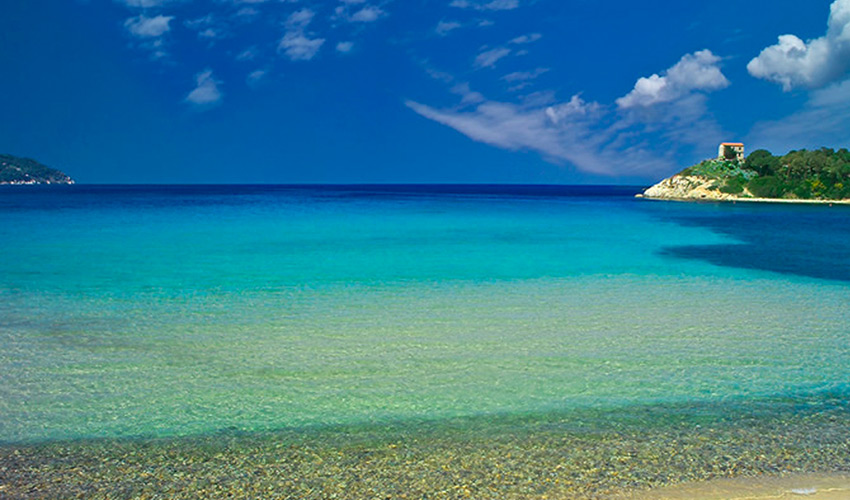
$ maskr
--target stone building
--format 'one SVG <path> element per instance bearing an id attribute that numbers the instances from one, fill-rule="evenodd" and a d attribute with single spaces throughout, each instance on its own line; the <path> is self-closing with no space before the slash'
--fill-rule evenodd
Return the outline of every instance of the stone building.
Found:
<path id="1" fill-rule="evenodd" d="M 719 145 L 718 159 L 726 159 L 728 160 L 735 159 L 740 162 L 743 162 L 745 158 L 744 153 L 744 143 L 738 143 L 724 142 Z"/>

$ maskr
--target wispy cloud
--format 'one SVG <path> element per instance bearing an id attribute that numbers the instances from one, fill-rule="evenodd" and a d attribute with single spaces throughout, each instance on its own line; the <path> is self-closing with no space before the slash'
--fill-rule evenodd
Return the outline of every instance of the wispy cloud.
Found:
<path id="1" fill-rule="evenodd" d="M 777 44 L 767 47 L 755 58 L 750 61 L 747 68 L 752 76 L 781 84 L 785 92 L 797 87 L 812 88 L 819 88 L 843 78 L 850 68 L 850 0 L 835 0 L 830 7 L 827 32 L 824 36 L 805 42 L 794 34 L 788 34 L 780 36 Z"/>
<path id="2" fill-rule="evenodd" d="M 435 29 L 436 33 L 441 36 L 445 36 L 452 31 L 461 27 L 463 27 L 461 23 L 454 21 L 441 21 L 437 25 Z"/>
<path id="3" fill-rule="evenodd" d="M 519 7 L 519 0 L 500 0 L 484 1 L 462 0 L 453 0 L 449 5 L 452 7 L 467 9 L 484 10 L 512 10 Z"/>
<path id="4" fill-rule="evenodd" d="M 268 71 L 264 69 L 259 69 L 254 71 L 253 71 L 247 75 L 246 80 L 247 84 L 252 87 L 257 86 L 260 82 L 266 78 Z"/>
<path id="5" fill-rule="evenodd" d="M 505 47 L 498 47 L 493 49 L 483 51 L 477 55 L 474 61 L 474 67 L 477 69 L 494 67 L 497 62 L 511 53 L 511 50 Z"/>
<path id="6" fill-rule="evenodd" d="M 336 48 L 337 51 L 341 53 L 346 54 L 352 51 L 354 46 L 353 42 L 349 41 L 344 41 L 337 43 Z"/>
<path id="7" fill-rule="evenodd" d="M 198 38 L 211 41 L 225 37 L 229 33 L 225 24 L 212 14 L 208 14 L 198 18 L 185 21 L 184 24 L 187 28 L 197 33 Z"/>
<path id="8" fill-rule="evenodd" d="M 510 43 L 519 45 L 524 44 L 532 43 L 541 39 L 542 35 L 539 33 L 530 33 L 532 34 L 523 35 L 510 40 Z"/>
<path id="9" fill-rule="evenodd" d="M 236 61 L 252 61 L 256 59 L 258 54 L 258 49 L 255 47 L 251 47 L 239 53 L 236 57 Z"/>
<path id="10" fill-rule="evenodd" d="M 129 7 L 142 8 L 149 8 L 158 7 L 176 0 L 115 0 Z"/>
<path id="11" fill-rule="evenodd" d="M 542 75 L 550 70 L 547 68 L 538 68 L 532 71 L 522 72 L 516 72 L 510 73 L 502 77 L 502 81 L 503 80 L 510 83 L 517 82 L 521 82 L 535 79 Z"/>
<path id="12" fill-rule="evenodd" d="M 569 163 L 583 171 L 608 175 L 645 175 L 668 171 L 677 167 L 679 156 L 691 154 L 693 149 L 708 150 L 722 135 L 720 128 L 708 115 L 705 92 L 718 89 L 716 85 L 695 84 L 687 91 L 676 92 L 675 97 L 642 101 L 640 109 L 619 105 L 607 105 L 586 101 L 579 95 L 575 95 L 565 102 L 557 102 L 547 93 L 539 93 L 520 103 L 498 102 L 467 90 L 456 108 L 440 109 L 414 101 L 407 101 L 407 106 L 424 117 L 455 129 L 474 140 L 512 151 L 535 151 L 548 160 L 558 164 Z M 675 66 L 665 71 L 666 76 L 683 71 Z M 516 73 L 512 78 L 519 80 L 534 75 Z M 452 90 L 460 94 L 464 90 L 456 85 Z M 682 59 L 688 61 L 699 56 L 692 54 Z M 634 96 L 625 102 L 638 100 Z"/>
<path id="13" fill-rule="evenodd" d="M 211 70 L 208 69 L 196 75 L 196 87 L 187 95 L 185 100 L 196 107 L 203 108 L 210 107 L 220 102 L 223 96 L 219 88 L 220 82 L 215 79 Z"/>

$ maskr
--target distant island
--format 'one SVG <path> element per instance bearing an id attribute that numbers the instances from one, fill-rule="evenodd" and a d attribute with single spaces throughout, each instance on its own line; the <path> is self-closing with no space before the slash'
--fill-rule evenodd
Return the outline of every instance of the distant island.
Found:
<path id="1" fill-rule="evenodd" d="M 45 184 L 74 184 L 74 180 L 66 174 L 58 170 L 46 166 L 32 159 L 16 157 L 11 155 L 0 154 L 0 185 L 22 185 Z"/>
<path id="2" fill-rule="evenodd" d="M 837 151 L 827 148 L 810 151 L 804 149 L 790 152 L 783 156 L 774 156 L 767 150 L 759 149 L 744 157 L 744 145 L 740 143 L 721 143 L 717 158 L 706 160 L 656 184 L 637 196 L 652 199 L 687 200 L 758 201 L 811 203 L 850 203 L 850 152 L 845 147 Z"/>

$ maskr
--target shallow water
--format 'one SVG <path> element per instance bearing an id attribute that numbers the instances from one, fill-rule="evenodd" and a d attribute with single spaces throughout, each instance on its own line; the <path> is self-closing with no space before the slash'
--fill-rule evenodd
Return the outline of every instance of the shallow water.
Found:
<path id="1" fill-rule="evenodd" d="M 694 406 L 722 403 L 732 408 L 767 398 L 846 393 L 850 373 L 850 211 L 844 207 L 661 203 L 633 199 L 634 188 L 479 187 L 71 187 L 0 189 L 0 440 L 7 443 L 110 437 L 199 435 L 229 429 L 244 431 L 410 421 L 449 422 L 453 417 L 522 416 L 593 409 L 601 419 L 609 409 Z"/>

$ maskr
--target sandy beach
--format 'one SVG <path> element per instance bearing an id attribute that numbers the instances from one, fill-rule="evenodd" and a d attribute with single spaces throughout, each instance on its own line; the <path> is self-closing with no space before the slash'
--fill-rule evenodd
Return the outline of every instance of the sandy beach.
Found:
<path id="1" fill-rule="evenodd" d="M 791 204 L 814 205 L 850 205 L 850 200 L 829 200 L 807 199 L 762 198 L 739 198 L 727 196 L 723 197 L 695 198 L 658 197 L 652 196 L 648 196 L 641 194 L 637 194 L 636 198 L 659 201 L 666 201 L 697 202 L 701 201 L 706 202 L 719 202 L 734 203 L 738 202 L 751 203 L 768 203 Z"/>
<path id="2" fill-rule="evenodd" d="M 656 489 L 646 492 L 641 492 L 619 495 L 612 498 L 627 500 L 772 500 L 780 499 L 841 500 L 850 499 L 850 476 L 842 474 L 826 475 L 809 475 L 803 474 L 784 477 L 769 477 L 725 479 L 680 485 Z"/>

